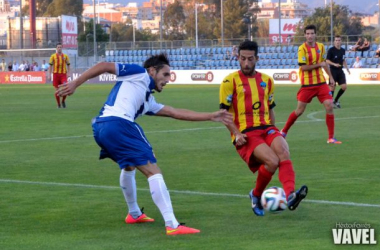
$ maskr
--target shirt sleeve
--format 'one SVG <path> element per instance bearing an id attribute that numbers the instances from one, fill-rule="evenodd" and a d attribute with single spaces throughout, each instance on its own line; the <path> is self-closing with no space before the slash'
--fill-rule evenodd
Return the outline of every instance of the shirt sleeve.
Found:
<path id="1" fill-rule="evenodd" d="M 69 55 L 65 55 L 66 60 L 66 64 L 69 65 L 70 65 L 70 60 L 68 56 Z"/>
<path id="2" fill-rule="evenodd" d="M 333 60 L 333 54 L 332 49 L 331 47 L 328 51 L 327 55 L 327 59 L 331 61 Z"/>
<path id="3" fill-rule="evenodd" d="M 126 76 L 131 75 L 144 73 L 146 72 L 145 68 L 142 67 L 136 64 L 124 64 L 116 63 L 116 75 L 119 76 Z"/>
<path id="4" fill-rule="evenodd" d="M 163 104 L 157 103 L 153 95 L 150 95 L 149 97 L 148 104 L 149 108 L 147 113 L 145 114 L 148 115 L 154 115 L 161 110 L 164 106 Z"/>
<path id="5" fill-rule="evenodd" d="M 220 109 L 224 109 L 229 110 L 230 107 L 232 103 L 233 91 L 233 78 L 229 76 L 227 76 L 223 81 L 221 84 L 220 89 L 219 97 L 220 101 Z"/>
<path id="6" fill-rule="evenodd" d="M 269 90 L 268 96 L 269 108 L 272 109 L 276 106 L 275 102 L 274 93 L 275 86 L 274 84 L 274 80 L 271 76 L 269 79 L 270 88 L 270 92 Z"/>
<path id="7" fill-rule="evenodd" d="M 298 63 L 301 67 L 301 65 L 305 65 L 307 63 L 306 59 L 306 55 L 305 50 L 301 47 L 303 46 L 300 46 L 298 52 Z"/>
<path id="8" fill-rule="evenodd" d="M 54 61 L 54 55 L 55 54 L 51 55 L 49 62 L 50 65 L 53 65 Z"/>
<path id="9" fill-rule="evenodd" d="M 321 62 L 326 60 L 326 52 L 325 48 L 323 44 L 321 44 L 321 60 L 322 58 Z"/>

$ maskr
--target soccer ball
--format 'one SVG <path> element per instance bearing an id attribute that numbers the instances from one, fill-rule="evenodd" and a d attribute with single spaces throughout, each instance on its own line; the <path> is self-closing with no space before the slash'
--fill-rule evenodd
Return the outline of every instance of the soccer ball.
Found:
<path id="1" fill-rule="evenodd" d="M 264 191 L 261 197 L 261 203 L 263 207 L 266 211 L 274 213 L 278 213 L 283 211 L 287 209 L 287 202 L 285 193 L 283 189 L 279 187 L 270 187 Z"/>

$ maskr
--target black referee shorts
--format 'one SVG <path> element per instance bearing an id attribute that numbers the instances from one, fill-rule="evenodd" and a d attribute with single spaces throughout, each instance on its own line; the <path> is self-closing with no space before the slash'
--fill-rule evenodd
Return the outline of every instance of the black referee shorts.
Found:
<path id="1" fill-rule="evenodd" d="M 346 84 L 346 80 L 345 73 L 344 74 L 343 70 L 337 70 L 331 69 L 331 73 L 336 84 L 337 82 L 338 84 L 339 85 Z"/>

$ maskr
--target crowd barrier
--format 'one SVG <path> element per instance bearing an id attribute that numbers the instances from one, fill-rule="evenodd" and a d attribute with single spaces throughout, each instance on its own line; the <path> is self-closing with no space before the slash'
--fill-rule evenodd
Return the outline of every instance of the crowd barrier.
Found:
<path id="1" fill-rule="evenodd" d="M 226 76 L 237 70 L 171 70 L 170 84 L 220 84 Z M 47 72 L 0 72 L 0 84 L 51 84 L 51 81 L 47 81 Z M 380 84 L 380 69 L 362 68 L 364 69 L 350 69 L 351 75 L 345 69 L 347 84 Z M 300 81 L 297 69 L 259 69 L 258 71 L 273 77 L 275 84 L 300 84 Z M 103 74 L 88 81 L 88 83 L 115 83 L 117 76 L 110 74 Z M 83 70 L 72 71 L 69 80 L 78 78 L 83 71 Z"/>

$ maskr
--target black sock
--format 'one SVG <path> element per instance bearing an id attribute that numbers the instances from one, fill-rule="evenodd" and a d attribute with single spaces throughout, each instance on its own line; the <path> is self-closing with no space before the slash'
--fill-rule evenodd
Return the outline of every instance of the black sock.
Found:
<path id="1" fill-rule="evenodd" d="M 340 89 L 338 92 L 338 93 L 335 99 L 335 102 L 337 102 L 341 96 L 342 96 L 345 91 L 346 90 Z"/>

